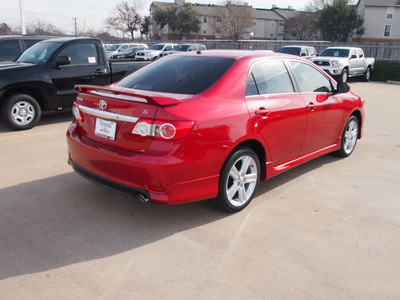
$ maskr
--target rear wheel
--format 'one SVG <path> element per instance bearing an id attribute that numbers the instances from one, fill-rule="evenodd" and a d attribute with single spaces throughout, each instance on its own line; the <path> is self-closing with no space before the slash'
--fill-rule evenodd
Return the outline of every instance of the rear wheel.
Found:
<path id="1" fill-rule="evenodd" d="M 1 109 L 2 119 L 8 126 L 15 130 L 22 130 L 29 129 L 33 127 L 39 122 L 41 115 L 41 110 L 39 105 L 36 100 L 32 97 L 28 95 L 24 94 L 14 94 L 7 98 L 3 104 Z"/>
<path id="2" fill-rule="evenodd" d="M 370 67 L 367 67 L 367 68 L 363 76 L 363 80 L 366 82 L 370 81 L 371 75 L 371 71 Z"/>
<path id="3" fill-rule="evenodd" d="M 219 188 L 219 193 L 216 199 L 213 200 L 215 204 L 224 210 L 230 212 L 237 212 L 243 209 L 250 203 L 254 196 L 259 183 L 260 173 L 260 165 L 259 160 L 255 152 L 247 148 L 239 148 L 229 156 L 223 167 L 220 175 Z"/>
<path id="4" fill-rule="evenodd" d="M 348 157 L 352 153 L 355 148 L 357 141 L 359 130 L 359 124 L 358 120 L 355 116 L 351 116 L 347 122 L 346 126 L 342 135 L 341 148 L 341 149 L 336 152 L 336 154 L 342 157 Z"/>

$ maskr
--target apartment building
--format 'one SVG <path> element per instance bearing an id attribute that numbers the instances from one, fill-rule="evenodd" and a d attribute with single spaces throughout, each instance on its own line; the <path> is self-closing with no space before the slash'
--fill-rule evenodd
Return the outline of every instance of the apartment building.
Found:
<path id="1" fill-rule="evenodd" d="M 284 36 L 284 32 L 285 20 L 297 12 L 290 7 L 286 9 L 275 7 L 271 9 L 263 9 L 253 8 L 244 2 L 244 6 L 248 6 L 251 10 L 253 19 L 253 26 L 245 29 L 245 33 L 243 39 L 283 40 Z M 199 15 L 201 23 L 201 30 L 196 34 L 191 34 L 185 37 L 187 39 L 201 39 L 205 40 L 216 39 L 222 39 L 223 35 L 220 24 L 222 22 L 220 10 L 224 7 L 223 6 L 208 4 L 197 4 L 191 4 Z M 152 21 L 150 28 L 150 38 L 153 40 L 178 40 L 180 37 L 172 32 L 168 25 L 161 28 L 157 25 L 153 18 L 153 14 L 156 9 L 161 9 L 165 10 L 171 6 L 184 6 L 185 0 L 176 0 L 173 2 L 153 2 L 150 6 L 150 17 Z"/>
<path id="2" fill-rule="evenodd" d="M 360 16 L 364 19 L 365 32 L 361 39 L 362 42 L 396 43 L 400 42 L 400 0 L 359 0 L 357 4 L 357 8 Z"/>

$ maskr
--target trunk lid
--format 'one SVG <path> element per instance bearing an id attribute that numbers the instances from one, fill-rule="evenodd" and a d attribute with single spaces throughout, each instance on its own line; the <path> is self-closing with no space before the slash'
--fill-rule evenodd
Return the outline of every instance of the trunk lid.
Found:
<path id="1" fill-rule="evenodd" d="M 85 142 L 95 141 L 105 145 L 137 152 L 144 152 L 152 143 L 152 138 L 145 138 L 132 132 L 138 120 L 141 119 L 154 120 L 158 109 L 163 106 L 175 105 L 181 103 L 184 95 L 179 95 L 145 91 L 118 87 L 112 85 L 103 87 L 84 85 L 77 85 L 75 88 L 78 92 L 74 110 L 78 108 L 83 120 L 78 122 L 84 134 L 82 134 L 82 138 L 89 139 Z"/>

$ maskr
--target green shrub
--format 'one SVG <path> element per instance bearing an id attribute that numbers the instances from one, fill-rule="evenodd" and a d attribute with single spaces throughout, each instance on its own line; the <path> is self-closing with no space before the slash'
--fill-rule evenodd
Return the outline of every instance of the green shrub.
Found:
<path id="1" fill-rule="evenodd" d="M 376 61 L 375 64 L 375 68 L 371 79 L 374 81 L 400 81 L 400 61 Z"/>

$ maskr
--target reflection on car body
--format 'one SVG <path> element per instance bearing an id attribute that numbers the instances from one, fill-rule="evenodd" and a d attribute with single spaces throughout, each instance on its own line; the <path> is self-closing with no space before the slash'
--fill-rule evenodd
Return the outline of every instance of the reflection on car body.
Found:
<path id="1" fill-rule="evenodd" d="M 363 135 L 364 114 L 363 101 L 357 96 L 350 92 L 347 83 L 337 83 L 318 67 L 304 59 L 280 54 L 250 51 L 209 50 L 202 52 L 188 52 L 171 55 L 150 64 L 111 86 L 78 86 L 79 93 L 74 108 L 74 119 L 67 132 L 69 162 L 78 173 L 100 184 L 125 193 L 139 193 L 143 199 L 149 199 L 157 203 L 176 204 L 208 199 L 226 211 L 235 212 L 247 206 L 255 195 L 259 181 L 267 179 L 309 160 L 333 151 L 345 158 L 353 152 L 357 139 Z M 106 109 L 99 108 L 99 101 L 107 101 Z"/>

